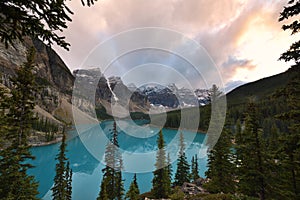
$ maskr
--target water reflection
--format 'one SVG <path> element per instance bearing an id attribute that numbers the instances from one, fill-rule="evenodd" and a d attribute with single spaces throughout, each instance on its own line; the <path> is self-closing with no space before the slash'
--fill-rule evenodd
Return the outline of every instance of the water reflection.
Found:
<path id="1" fill-rule="evenodd" d="M 71 138 L 67 142 L 67 153 L 73 173 L 73 179 L 72 186 L 73 188 L 72 199 L 76 200 L 89 199 L 96 199 L 99 192 L 102 175 L 103 164 L 98 159 L 94 158 L 84 145 L 81 140 L 82 139 L 89 143 L 89 146 L 98 146 L 100 141 L 94 138 L 98 138 L 97 127 L 95 127 L 85 132 L 84 137 L 80 138 L 76 136 L 76 131 L 70 131 Z M 45 199 L 51 199 L 51 188 L 53 184 L 53 180 L 55 175 L 55 160 L 60 144 L 54 144 L 48 146 L 32 148 L 32 152 L 36 159 L 30 163 L 37 167 L 29 170 L 29 174 L 34 175 L 39 184 L 39 197 Z M 119 136 L 120 145 L 123 150 L 135 152 L 142 152 L 151 151 L 156 149 L 156 135 L 149 138 L 139 138 L 133 137 L 121 132 Z M 200 175 L 203 176 L 206 169 L 206 154 L 199 155 L 204 137 L 204 134 L 197 134 L 193 142 L 188 148 L 186 153 L 189 161 L 193 155 L 198 154 L 200 171 Z M 151 183 L 153 176 L 151 172 L 146 173 L 141 173 L 137 174 L 138 183 L 141 192 L 145 192 L 151 190 Z M 164 129 L 163 132 L 166 143 L 171 142 L 176 134 L 177 130 Z M 127 190 L 134 174 L 128 172 L 123 174 L 125 180 L 124 185 Z M 112 122 L 108 122 L 101 123 L 101 124 L 108 135 L 112 126 Z M 172 164 L 174 172 L 176 169 L 176 161 Z M 133 165 L 143 164 L 145 163 L 130 163 Z M 184 131 L 185 135 L 191 134 L 187 131 Z M 103 155 L 103 152 L 99 152 L 99 155 Z M 154 166 L 154 162 L 149 164 Z M 100 149 L 105 149 L 105 146 Z"/>

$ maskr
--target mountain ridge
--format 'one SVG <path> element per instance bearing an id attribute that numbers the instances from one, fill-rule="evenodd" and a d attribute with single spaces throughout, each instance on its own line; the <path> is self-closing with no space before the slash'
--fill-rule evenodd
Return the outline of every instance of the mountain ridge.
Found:
<path id="1" fill-rule="evenodd" d="M 284 72 L 274 75 L 267 77 L 251 82 L 247 83 L 236 88 L 228 93 L 227 94 L 227 102 L 229 106 L 234 105 L 242 104 L 247 102 L 249 97 L 255 98 L 255 99 L 259 100 L 263 98 L 265 98 L 273 93 L 277 90 L 284 87 L 292 77 L 294 77 L 296 71 L 292 68 L 290 68 Z"/>
<path id="2" fill-rule="evenodd" d="M 10 47 L 6 49 L 3 44 L 0 44 L 0 71 L 2 74 L 2 83 L 8 87 L 12 86 L 11 85 L 9 77 L 14 76 L 17 68 L 25 61 L 26 55 L 26 50 L 33 45 L 36 50 L 36 65 L 34 71 L 37 76 L 36 80 L 41 87 L 40 92 L 36 94 L 38 110 L 37 112 L 46 117 L 53 116 L 52 120 L 56 122 L 58 121 L 69 124 L 73 122 L 72 109 L 72 96 L 73 88 L 76 76 L 76 70 L 72 73 L 63 61 L 55 51 L 41 41 L 27 38 L 23 43 L 17 43 L 14 48 Z M 155 91 L 151 95 L 147 94 L 147 89 L 141 92 L 141 88 L 137 88 L 133 85 L 125 85 L 119 77 L 107 77 L 102 76 L 97 84 L 96 93 L 96 108 L 101 114 L 105 113 L 109 115 L 113 115 L 111 107 L 111 103 L 117 102 L 124 107 L 128 102 L 127 94 L 133 94 L 130 98 L 129 107 L 129 112 L 136 112 L 147 113 L 152 104 L 163 105 L 174 109 L 179 107 L 179 103 L 178 98 L 188 97 L 190 92 L 181 88 L 177 88 L 175 84 L 171 84 L 160 88 L 160 91 Z M 292 76 L 292 68 L 285 72 L 258 80 L 250 83 L 247 83 L 234 89 L 227 94 L 227 101 L 229 106 L 246 103 L 248 97 L 254 97 L 258 99 L 264 98 L 274 92 L 279 88 L 284 86 Z M 202 94 L 206 93 L 209 95 L 207 90 L 198 89 L 194 92 L 199 100 L 204 101 L 200 104 L 205 105 L 207 102 L 207 97 Z M 92 102 L 88 101 L 82 101 L 79 107 L 84 112 L 89 109 L 93 108 Z M 90 73 L 85 69 L 79 69 L 78 72 Z M 119 97 L 113 92 L 116 87 Z M 190 102 L 183 102 L 188 106 Z"/>

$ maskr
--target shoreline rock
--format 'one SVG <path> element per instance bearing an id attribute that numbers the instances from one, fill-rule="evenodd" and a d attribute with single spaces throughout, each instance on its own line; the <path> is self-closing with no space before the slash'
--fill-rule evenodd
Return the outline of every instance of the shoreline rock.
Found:
<path id="1" fill-rule="evenodd" d="M 50 145 L 58 143 L 62 141 L 62 137 L 59 137 L 54 140 L 47 142 L 32 143 L 30 143 L 30 146 L 35 147 L 47 146 Z"/>

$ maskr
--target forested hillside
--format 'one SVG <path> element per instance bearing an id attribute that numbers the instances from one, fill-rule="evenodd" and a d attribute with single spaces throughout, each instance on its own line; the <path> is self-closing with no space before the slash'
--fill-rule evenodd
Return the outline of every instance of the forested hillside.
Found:
<path id="1" fill-rule="evenodd" d="M 249 100 L 253 100 L 258 106 L 260 110 L 259 115 L 260 120 L 260 125 L 265 128 L 269 130 L 273 123 L 277 122 L 278 128 L 283 131 L 286 130 L 286 125 L 282 122 L 274 117 L 289 109 L 286 103 L 287 99 L 282 92 L 287 86 L 290 80 L 294 78 L 299 72 L 297 68 L 291 68 L 285 72 L 253 82 L 243 85 L 235 89 L 226 95 L 227 107 L 227 120 L 234 122 L 239 119 L 243 121 L 245 109 Z M 190 108 L 184 109 L 188 112 L 192 113 L 194 109 L 199 109 L 200 114 L 199 131 L 205 132 L 209 126 L 210 116 L 210 105 L 206 105 L 198 108 Z M 167 119 L 165 127 L 178 128 L 180 124 L 181 120 L 181 110 L 176 110 L 167 113 Z M 162 116 L 158 114 L 158 115 L 153 117 L 154 121 L 156 120 L 160 121 Z M 196 111 L 193 112 L 197 113 Z"/>

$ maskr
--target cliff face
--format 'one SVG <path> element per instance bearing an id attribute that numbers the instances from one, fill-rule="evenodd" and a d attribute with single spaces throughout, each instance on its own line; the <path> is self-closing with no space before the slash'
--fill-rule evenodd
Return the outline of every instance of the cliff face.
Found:
<path id="1" fill-rule="evenodd" d="M 26 53 L 29 48 L 34 47 L 36 50 L 34 74 L 36 74 L 36 81 L 39 87 L 39 92 L 35 93 L 36 99 L 36 104 L 35 112 L 53 122 L 58 123 L 64 122 L 69 123 L 73 123 L 72 106 L 72 101 L 77 108 L 78 106 L 78 112 L 84 112 L 88 114 L 92 114 L 91 110 L 100 107 L 105 107 L 108 114 L 111 114 L 111 103 L 118 101 L 119 104 L 124 105 L 128 103 L 125 96 L 130 92 L 127 87 L 121 82 L 113 79 L 108 79 L 102 75 L 99 79 L 95 70 L 75 70 L 73 75 L 63 61 L 54 50 L 39 40 L 34 40 L 27 38 L 21 43 L 17 43 L 12 47 L 7 48 L 0 42 L 0 71 L 2 83 L 9 88 L 11 87 L 10 77 L 15 76 L 15 72 L 26 60 Z M 149 105 L 145 96 L 135 92 L 132 96 L 129 106 L 130 111 L 135 111 L 146 112 Z M 92 95 L 91 99 L 87 99 L 88 95 L 80 94 L 80 98 L 72 99 L 73 88 L 75 81 L 75 77 L 85 89 L 81 91 L 95 91 L 95 95 Z M 117 86 L 119 89 L 118 100 L 114 99 L 115 95 L 113 89 Z M 99 82 L 95 84 L 89 84 L 95 81 Z M 94 107 L 94 101 L 96 104 Z"/>
<path id="2" fill-rule="evenodd" d="M 54 50 L 49 47 L 44 45 L 40 40 L 35 40 L 34 39 L 33 44 L 37 51 L 37 62 L 40 67 L 41 65 L 40 69 L 37 74 L 41 77 L 43 77 L 47 79 L 51 84 L 53 86 L 59 89 L 60 92 L 65 93 L 71 95 L 74 82 L 74 78 L 72 74 L 61 58 L 60 58 Z"/>
<path id="3" fill-rule="evenodd" d="M 111 105 L 120 105 L 117 109 L 119 115 L 122 109 L 128 105 L 129 112 L 148 112 L 150 105 L 146 96 L 137 92 L 131 92 L 126 85 L 125 86 L 120 77 L 113 77 L 107 78 L 101 73 L 99 69 L 95 68 L 96 69 L 80 69 L 73 72 L 76 78 L 75 85 L 76 91 L 80 92 L 75 96 L 80 98 L 74 98 L 73 102 L 75 106 L 88 113 L 92 113 L 92 109 L 98 109 L 104 107 L 108 115 L 113 115 Z M 87 102 L 94 105 L 90 107 L 86 106 Z M 114 116 L 117 117 L 126 117 L 126 114 L 122 114 L 119 116 Z"/>
<path id="4" fill-rule="evenodd" d="M 36 80 L 39 86 L 39 91 L 36 95 L 36 112 L 43 116 L 48 118 L 53 121 L 60 123 L 55 118 L 61 119 L 62 115 L 69 116 L 62 121 L 69 123 L 71 122 L 71 111 L 62 109 L 62 102 L 65 101 L 71 104 L 71 96 L 74 80 L 73 76 L 60 57 L 49 47 L 45 45 L 40 40 L 32 40 L 27 37 L 23 43 L 16 43 L 14 47 L 10 46 L 7 50 L 3 44 L 4 43 L 0 43 L 0 71 L 3 84 L 9 88 L 11 86 L 10 77 L 15 76 L 15 70 L 19 68 L 26 60 L 26 53 L 29 48 L 34 47 L 36 50 L 34 74 L 36 74 Z"/>
<path id="5" fill-rule="evenodd" d="M 13 76 L 16 69 L 26 61 L 26 50 L 33 46 L 36 50 L 36 63 L 35 72 L 38 78 L 37 79 L 38 83 L 44 85 L 48 85 L 56 88 L 59 92 L 66 93 L 71 93 L 74 80 L 73 76 L 67 67 L 62 60 L 56 53 L 56 52 L 49 47 L 45 45 L 39 40 L 32 40 L 27 37 L 23 43 L 18 43 L 13 47 L 9 47 L 7 50 L 4 45 L 0 42 L 0 72 L 5 76 Z"/>
<path id="6" fill-rule="evenodd" d="M 99 109 L 109 115 L 113 115 L 112 108 L 113 104 L 116 114 L 124 117 L 129 114 L 123 109 L 128 106 L 129 112 L 141 112 L 148 113 L 151 106 L 156 105 L 166 106 L 170 108 L 177 108 L 180 104 L 179 100 L 185 104 L 197 106 L 197 98 L 193 92 L 180 89 L 173 85 L 157 89 L 149 87 L 144 88 L 137 88 L 134 86 L 128 86 L 123 83 L 120 77 L 106 77 L 97 69 L 85 69 L 75 70 L 72 74 L 61 58 L 57 54 L 56 52 L 39 40 L 33 40 L 27 37 L 23 43 L 16 43 L 14 47 L 9 47 L 7 50 L 4 45 L 0 42 L 0 71 L 3 85 L 11 87 L 10 77 L 15 76 L 15 70 L 21 66 L 26 60 L 26 50 L 32 47 L 36 48 L 36 53 L 34 73 L 36 74 L 36 80 L 40 89 L 36 96 L 36 112 L 42 116 L 58 123 L 62 122 L 73 123 L 72 107 L 72 103 L 78 108 L 78 112 L 84 112 L 92 117 L 95 109 Z M 80 93 L 77 98 L 72 99 L 73 87 L 81 87 Z"/>

